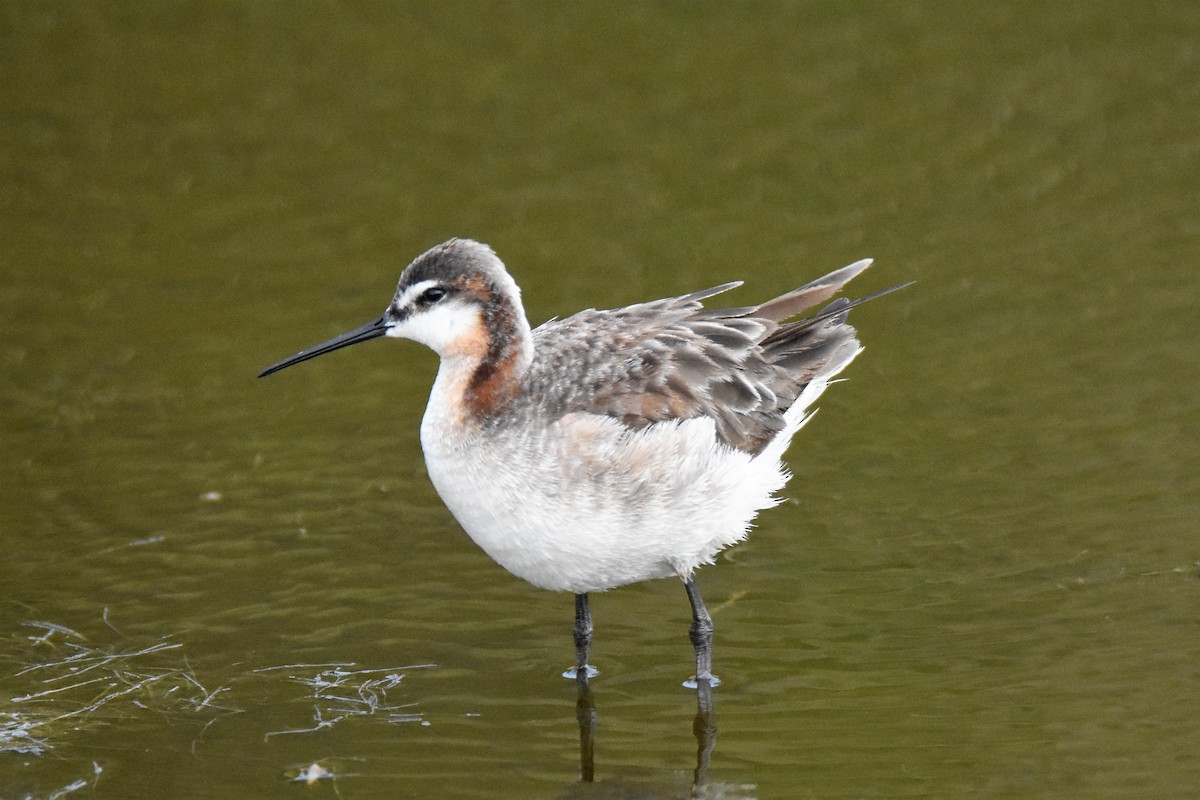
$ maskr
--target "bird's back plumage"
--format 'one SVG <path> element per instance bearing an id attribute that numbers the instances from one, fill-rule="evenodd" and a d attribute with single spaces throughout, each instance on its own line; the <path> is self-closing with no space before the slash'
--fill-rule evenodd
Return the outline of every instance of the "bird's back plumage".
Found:
<path id="1" fill-rule="evenodd" d="M 681 296 L 610 310 L 588 310 L 534 329 L 534 360 L 525 380 L 525 394 L 536 399 L 537 413 L 546 417 L 581 411 L 611 417 L 633 430 L 668 421 L 711 417 L 721 443 L 751 454 L 759 453 L 786 426 L 785 415 L 812 380 L 844 365 L 859 350 L 854 329 L 845 323 L 840 303 L 809 319 L 787 324 L 783 321 L 827 299 L 871 263 L 864 260 L 758 306 L 710 310 L 703 309 L 702 300 L 740 285 L 731 283 Z"/>

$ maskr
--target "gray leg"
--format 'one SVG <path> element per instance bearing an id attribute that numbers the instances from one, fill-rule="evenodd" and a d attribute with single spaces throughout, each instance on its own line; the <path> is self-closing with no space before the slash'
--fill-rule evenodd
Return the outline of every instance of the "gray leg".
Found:
<path id="1" fill-rule="evenodd" d="M 689 632 L 691 641 L 695 649 L 696 657 L 696 672 L 694 678 L 684 683 L 687 688 L 696 688 L 703 683 L 714 687 L 721 682 L 711 673 L 713 630 L 712 620 L 705 606 L 699 590 L 693 578 L 688 578 L 684 583 L 692 609 L 693 619 Z"/>
<path id="2" fill-rule="evenodd" d="M 588 678 L 597 675 L 599 671 L 588 665 L 588 659 L 593 630 L 589 601 L 587 593 L 580 593 L 575 595 L 575 622 L 573 630 L 573 634 L 576 651 L 576 666 L 563 673 L 564 677 L 586 682 Z"/>

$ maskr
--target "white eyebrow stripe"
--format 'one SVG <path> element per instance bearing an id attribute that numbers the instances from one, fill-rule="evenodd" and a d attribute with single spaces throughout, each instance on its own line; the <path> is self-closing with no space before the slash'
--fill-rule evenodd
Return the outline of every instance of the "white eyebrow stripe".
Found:
<path id="1" fill-rule="evenodd" d="M 414 284 L 407 288 L 402 295 L 395 300 L 393 304 L 395 308 L 400 309 L 404 308 L 414 302 L 415 298 L 429 288 L 440 285 L 440 282 L 432 279 L 427 279 Z"/>

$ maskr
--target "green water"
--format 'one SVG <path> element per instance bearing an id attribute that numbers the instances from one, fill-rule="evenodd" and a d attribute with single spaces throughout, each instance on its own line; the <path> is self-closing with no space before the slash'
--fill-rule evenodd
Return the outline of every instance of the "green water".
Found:
<path id="1" fill-rule="evenodd" d="M 453 234 L 490 241 L 516 274 L 533 321 L 746 278 L 733 303 L 757 301 L 866 255 L 878 259 L 859 293 L 914 279 L 918 285 L 854 312 L 866 350 L 791 449 L 790 502 L 765 515 L 749 541 L 699 575 L 717 625 L 716 737 L 703 794 L 728 798 L 1190 798 L 1200 780 L 1198 589 L 1200 275 L 1200 14 L 1193 3 L 511 4 L 156 3 L 136 5 L 10 2 L 0 19 L 0 797 L 688 797 L 696 764 L 685 593 L 671 580 L 595 596 L 595 786 L 582 785 L 575 689 L 557 675 L 571 662 L 571 598 L 532 590 L 486 560 L 442 508 L 423 471 L 416 432 L 436 360 L 417 345 L 376 342 L 258 381 L 263 366 L 379 314 L 409 258 Z M 334 779 L 290 781 L 316 763 Z"/>

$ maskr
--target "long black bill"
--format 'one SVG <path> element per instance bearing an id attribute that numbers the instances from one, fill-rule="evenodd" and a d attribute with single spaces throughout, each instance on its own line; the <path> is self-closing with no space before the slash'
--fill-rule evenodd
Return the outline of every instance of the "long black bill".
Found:
<path id="1" fill-rule="evenodd" d="M 267 368 L 260 373 L 258 377 L 265 377 L 288 367 L 336 350 L 385 335 L 388 328 L 385 316 L 380 318 L 341 335 L 302 351 Z"/>

